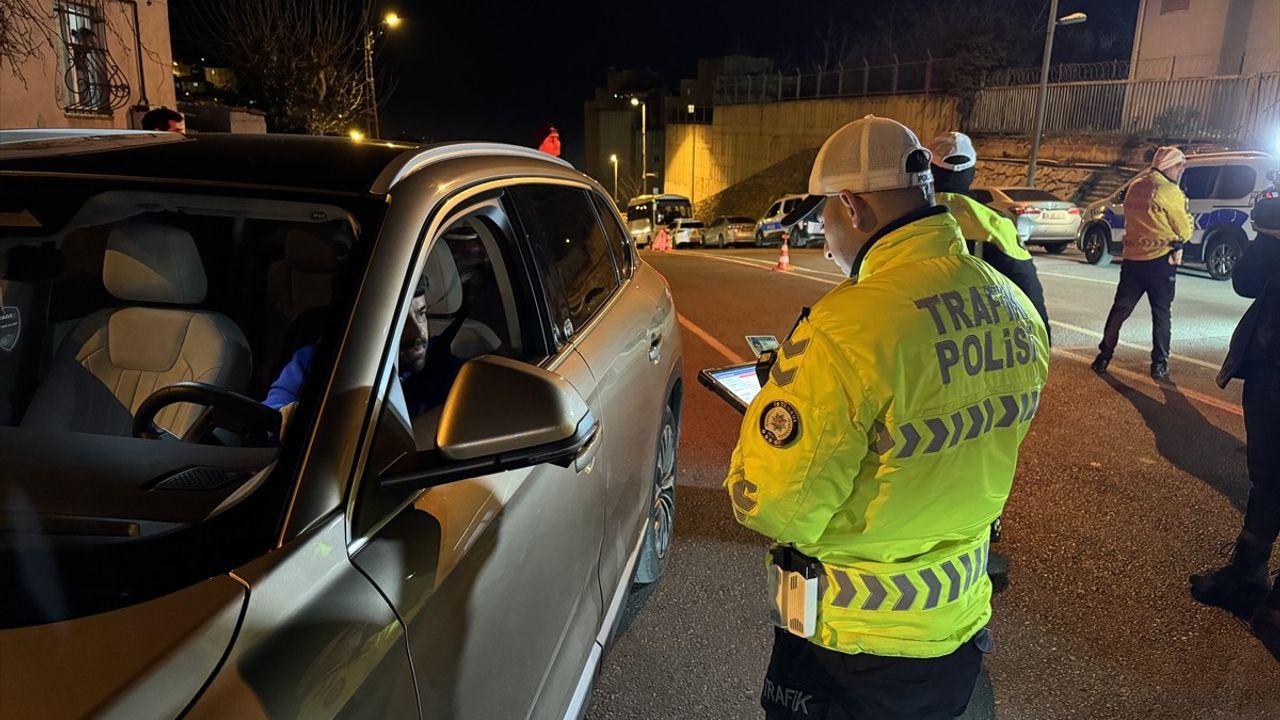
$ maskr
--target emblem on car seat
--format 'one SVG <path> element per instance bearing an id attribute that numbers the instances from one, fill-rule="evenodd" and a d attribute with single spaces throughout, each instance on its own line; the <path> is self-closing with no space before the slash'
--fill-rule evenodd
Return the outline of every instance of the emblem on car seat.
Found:
<path id="1" fill-rule="evenodd" d="M 781 400 L 776 400 L 766 405 L 761 415 L 759 425 L 761 435 L 768 444 L 774 447 L 780 448 L 788 446 L 798 437 L 800 430 L 800 420 L 798 412 L 791 404 Z"/>
<path id="2" fill-rule="evenodd" d="M 20 336 L 21 325 L 19 309 L 15 307 L 6 307 L 0 306 L 0 351 L 9 352 L 15 348 Z"/>

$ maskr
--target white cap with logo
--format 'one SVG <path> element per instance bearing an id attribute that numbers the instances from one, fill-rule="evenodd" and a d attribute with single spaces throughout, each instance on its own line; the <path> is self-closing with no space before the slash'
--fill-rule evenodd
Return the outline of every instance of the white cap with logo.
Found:
<path id="1" fill-rule="evenodd" d="M 977 158 L 977 152 L 970 137 L 963 133 L 957 132 L 947 132 L 939 135 L 933 139 L 930 145 L 933 164 L 943 169 L 955 172 L 966 170 L 975 166 Z"/>
<path id="2" fill-rule="evenodd" d="M 808 189 L 810 196 L 782 220 L 783 227 L 787 227 L 801 221 L 818 207 L 826 197 L 836 195 L 843 191 L 862 193 L 926 186 L 933 182 L 929 168 L 929 152 L 908 127 L 892 119 L 868 115 L 840 128 L 828 138 L 819 150 L 811 172 Z"/>

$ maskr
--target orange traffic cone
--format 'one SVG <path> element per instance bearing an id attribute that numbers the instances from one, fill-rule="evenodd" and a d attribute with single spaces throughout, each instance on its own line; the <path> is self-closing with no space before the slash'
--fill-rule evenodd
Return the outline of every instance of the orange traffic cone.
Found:
<path id="1" fill-rule="evenodd" d="M 782 243 L 780 247 L 780 255 L 778 261 L 773 270 L 780 272 L 791 272 L 792 268 L 789 261 L 788 246 L 788 237 L 784 234 L 782 238 Z"/>

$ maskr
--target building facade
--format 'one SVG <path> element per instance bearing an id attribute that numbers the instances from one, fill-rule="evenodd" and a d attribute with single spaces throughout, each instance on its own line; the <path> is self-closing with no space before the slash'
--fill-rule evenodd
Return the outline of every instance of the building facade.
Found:
<path id="1" fill-rule="evenodd" d="M 53 127 L 121 129 L 136 127 L 144 110 L 162 106 L 174 108 L 176 101 L 167 3 L 152 3 L 145 0 L 25 0 L 43 18 L 36 55 L 15 65 L 7 58 L 0 59 L 0 128 Z"/>
<path id="2" fill-rule="evenodd" d="M 1131 78 L 1137 80 L 1161 80 L 1280 72 L 1280 0 L 1141 0 L 1132 53 Z"/>

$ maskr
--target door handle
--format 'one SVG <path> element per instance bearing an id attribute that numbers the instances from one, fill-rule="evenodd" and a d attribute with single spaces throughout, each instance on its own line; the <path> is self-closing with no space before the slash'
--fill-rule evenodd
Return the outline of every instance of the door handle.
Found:
<path id="1" fill-rule="evenodd" d="M 598 455 L 601 442 L 601 433 L 598 427 L 592 436 L 588 441 L 579 451 L 575 458 L 574 465 L 576 472 L 589 471 Z"/>
<path id="2" fill-rule="evenodd" d="M 661 333 L 656 331 L 651 333 L 649 350 L 648 355 L 651 362 L 656 364 L 659 361 L 661 353 L 661 346 L 663 339 Z"/>

